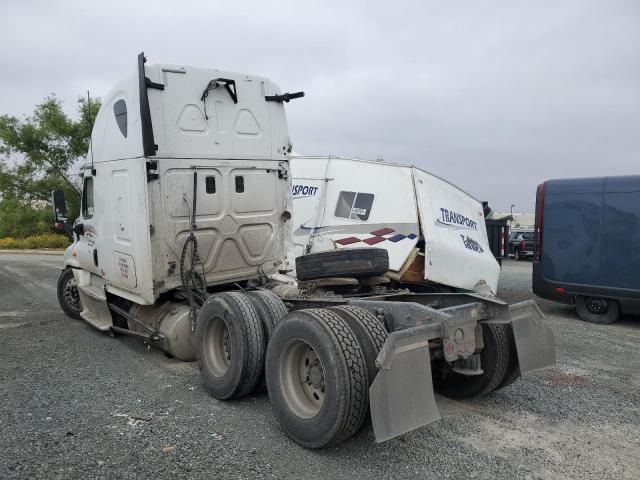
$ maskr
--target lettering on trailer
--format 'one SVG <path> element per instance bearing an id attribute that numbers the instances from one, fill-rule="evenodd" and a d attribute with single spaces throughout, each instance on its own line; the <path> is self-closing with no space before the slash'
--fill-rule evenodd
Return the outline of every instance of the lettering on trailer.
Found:
<path id="1" fill-rule="evenodd" d="M 480 253 L 484 253 L 484 250 L 477 241 L 467 236 L 465 237 L 464 235 L 460 235 L 460 236 L 465 247 L 470 250 Z"/>
<path id="2" fill-rule="evenodd" d="M 307 185 L 293 185 L 291 189 L 293 197 L 297 198 L 310 197 L 315 196 L 317 192 L 319 187 Z"/>
<path id="3" fill-rule="evenodd" d="M 441 212 L 441 216 L 437 218 L 435 222 L 437 226 L 457 229 L 460 228 L 465 228 L 475 230 L 477 230 L 477 222 L 461 214 L 454 211 L 443 208 L 440 208 Z"/>

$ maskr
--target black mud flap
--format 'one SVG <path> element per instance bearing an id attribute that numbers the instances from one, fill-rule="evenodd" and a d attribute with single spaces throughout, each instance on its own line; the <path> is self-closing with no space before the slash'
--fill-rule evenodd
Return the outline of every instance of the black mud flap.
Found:
<path id="1" fill-rule="evenodd" d="M 435 401 L 431 371 L 431 364 L 427 338 L 432 337 L 431 328 L 416 327 L 392 333 L 388 337 L 376 361 L 377 365 L 380 369 L 370 389 L 370 409 L 376 442 L 382 442 L 439 420 L 441 417 Z"/>
<path id="2" fill-rule="evenodd" d="M 521 376 L 531 371 L 556 365 L 556 353 L 553 332 L 544 322 L 544 315 L 535 302 L 531 300 L 509 305 L 509 310 L 517 352 Z"/>

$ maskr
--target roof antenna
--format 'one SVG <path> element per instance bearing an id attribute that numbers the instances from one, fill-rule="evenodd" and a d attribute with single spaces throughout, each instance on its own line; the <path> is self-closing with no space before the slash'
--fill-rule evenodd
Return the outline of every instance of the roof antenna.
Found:
<path id="1" fill-rule="evenodd" d="M 94 119 L 91 115 L 91 102 L 90 93 L 88 89 L 87 94 L 87 105 L 89 117 L 90 139 L 90 145 L 91 161 L 92 159 L 91 166 L 91 170 L 92 176 L 96 176 L 96 171 L 94 167 L 94 158 L 92 146 L 92 132 L 94 124 Z"/>

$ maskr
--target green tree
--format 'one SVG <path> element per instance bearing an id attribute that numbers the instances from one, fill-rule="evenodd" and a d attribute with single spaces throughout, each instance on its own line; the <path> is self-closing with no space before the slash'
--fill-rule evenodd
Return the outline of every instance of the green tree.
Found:
<path id="1" fill-rule="evenodd" d="M 63 111 L 61 101 L 53 94 L 36 106 L 32 115 L 20 119 L 14 116 L 0 115 L 0 202 L 0 214 L 6 218 L 15 218 L 15 209 L 22 209 L 25 218 L 43 218 L 43 214 L 27 214 L 26 210 L 50 210 L 51 191 L 55 189 L 64 189 L 67 201 L 69 218 L 75 218 L 79 212 L 81 189 L 79 176 L 73 170 L 79 170 L 79 164 L 88 151 L 92 123 L 100 107 L 100 99 L 79 98 L 77 103 L 78 119 L 72 119 Z M 0 230 L 0 236 L 9 234 Z"/>

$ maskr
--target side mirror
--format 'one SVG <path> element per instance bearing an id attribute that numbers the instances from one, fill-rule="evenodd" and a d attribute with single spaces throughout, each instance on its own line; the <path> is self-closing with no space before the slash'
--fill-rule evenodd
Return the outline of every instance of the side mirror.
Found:
<path id="1" fill-rule="evenodd" d="M 67 222 L 67 211 L 66 207 L 64 191 L 60 189 L 52 191 L 52 202 L 53 206 L 54 222 Z"/>

